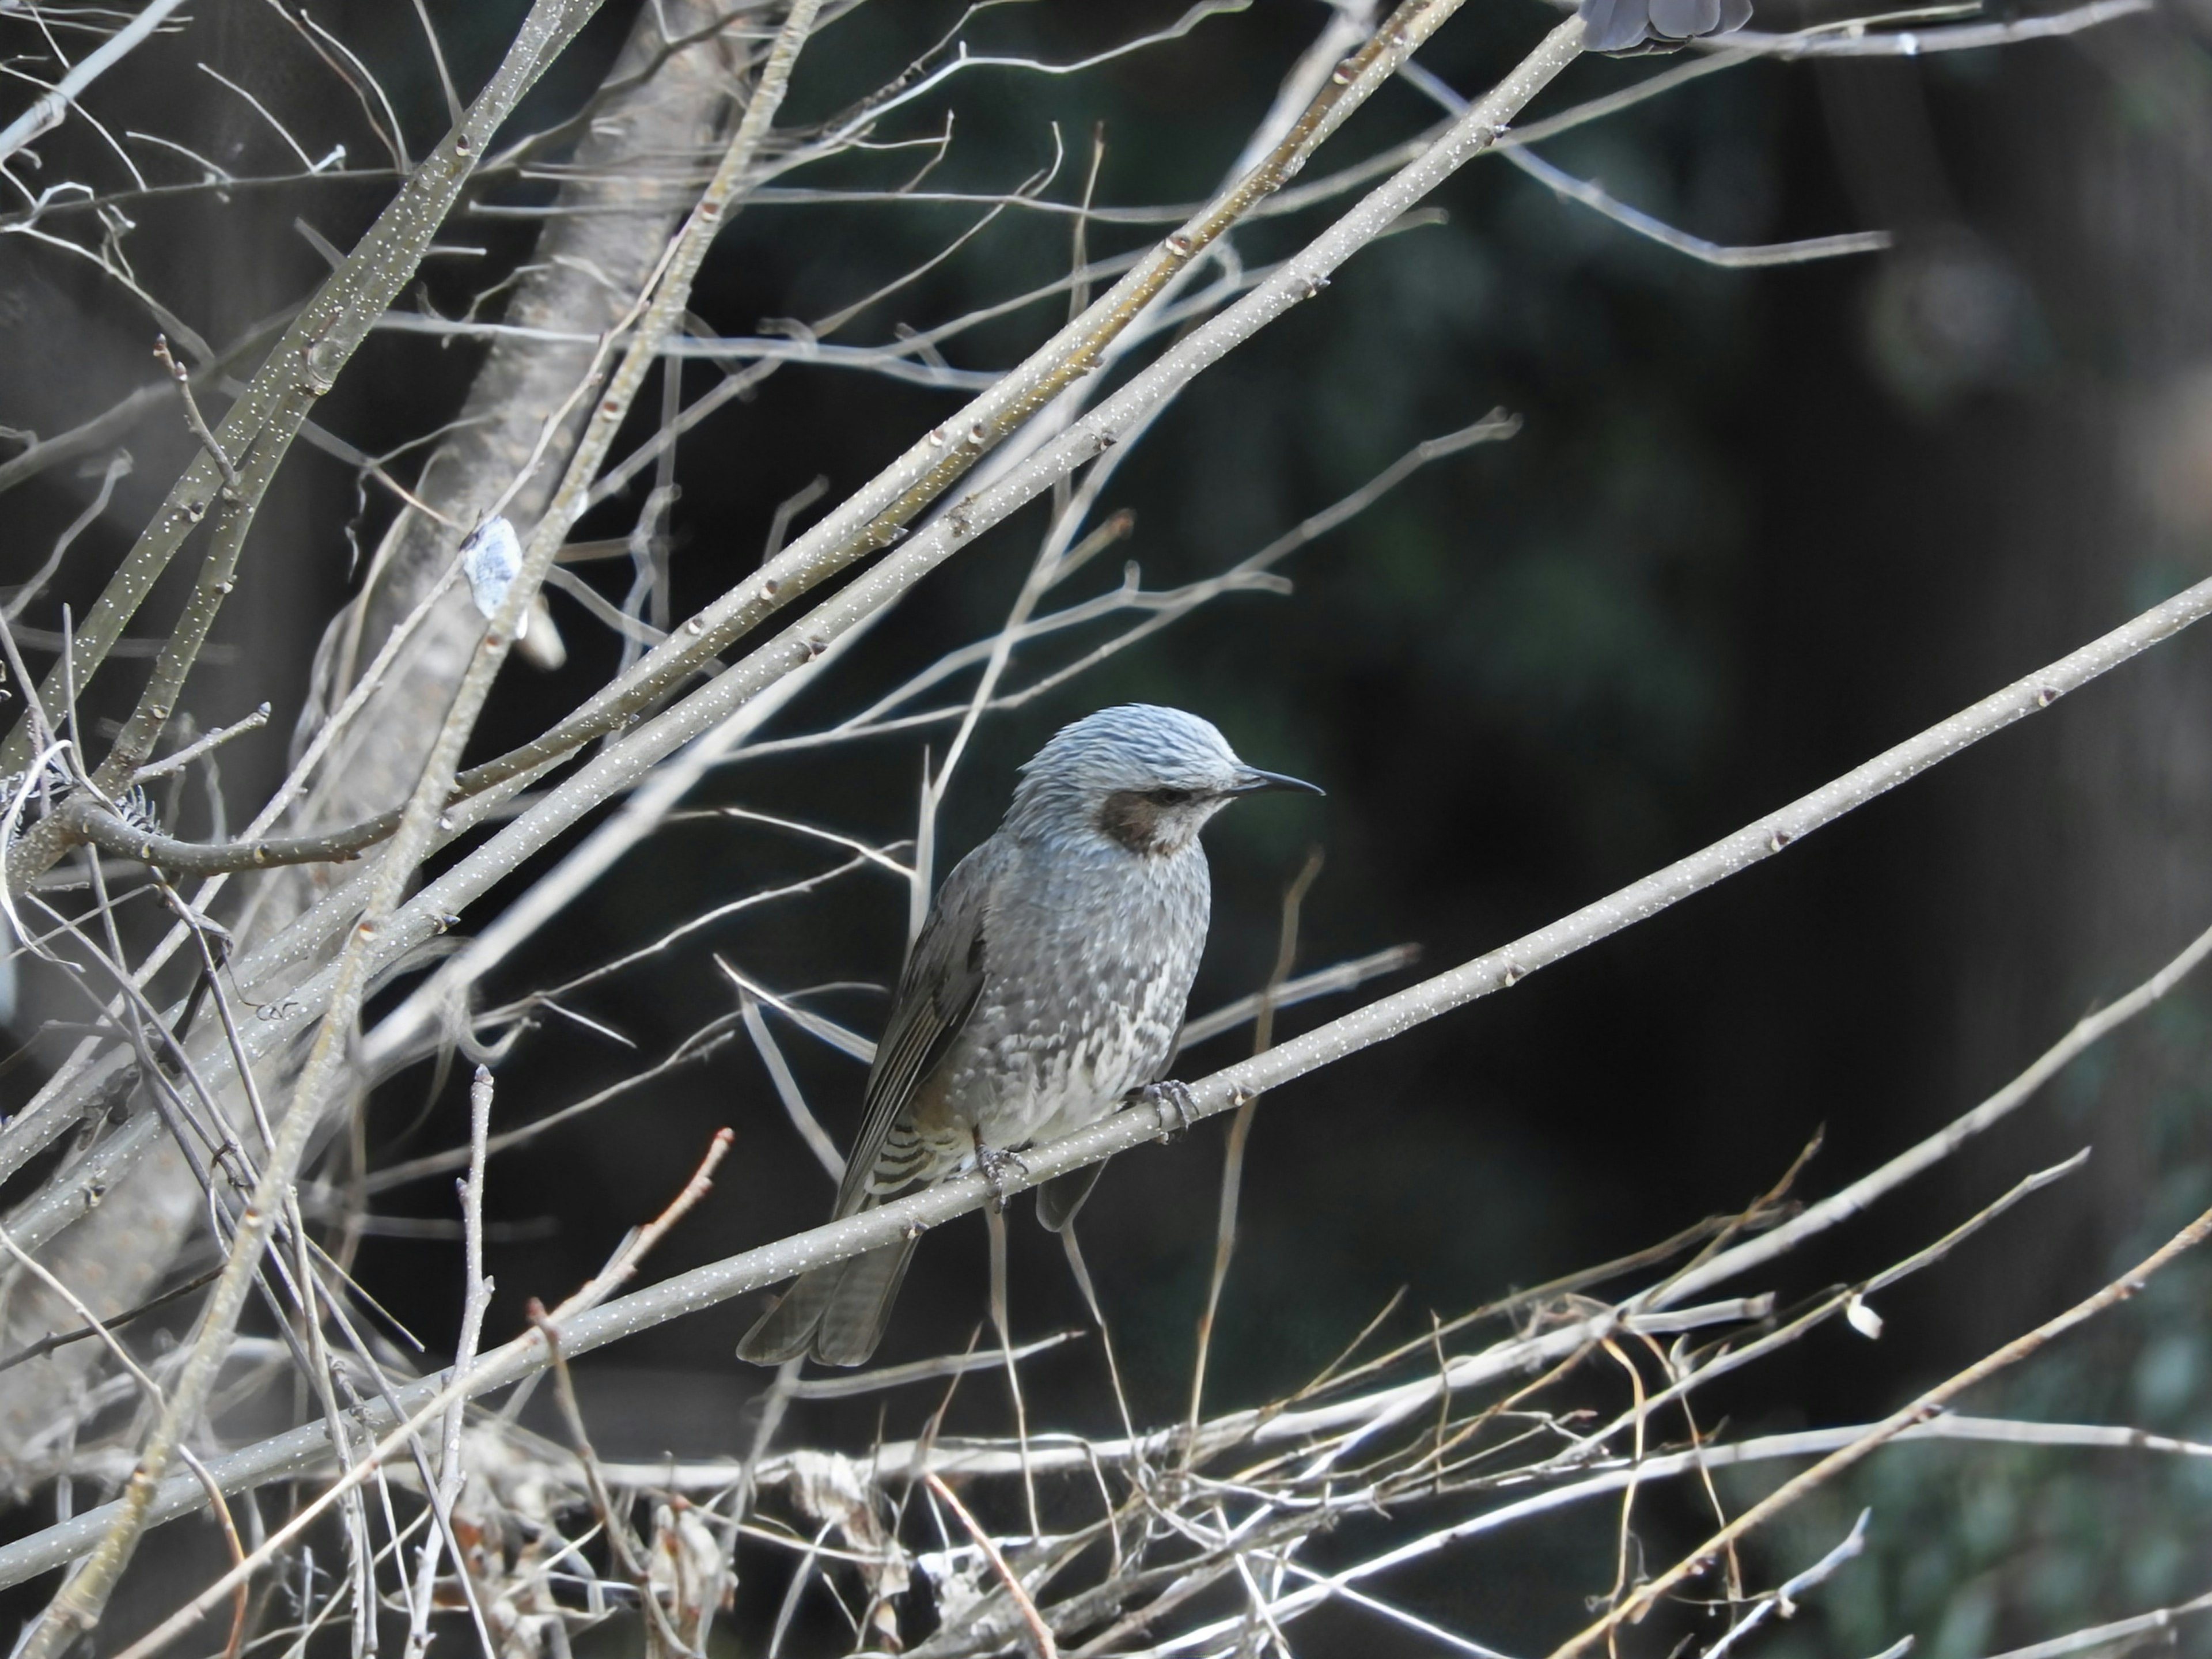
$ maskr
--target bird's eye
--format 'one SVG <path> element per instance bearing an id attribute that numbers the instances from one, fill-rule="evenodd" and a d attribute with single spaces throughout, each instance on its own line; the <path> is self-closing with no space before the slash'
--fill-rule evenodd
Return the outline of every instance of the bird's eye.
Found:
<path id="1" fill-rule="evenodd" d="M 1192 799 L 1194 792 L 1182 788 L 1164 787 L 1147 792 L 1146 799 L 1154 805 L 1168 807 L 1186 804 Z"/>

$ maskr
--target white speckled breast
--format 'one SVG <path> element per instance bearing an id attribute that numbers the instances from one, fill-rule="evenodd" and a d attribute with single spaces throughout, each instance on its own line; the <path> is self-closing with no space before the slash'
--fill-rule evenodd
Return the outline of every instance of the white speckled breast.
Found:
<path id="1" fill-rule="evenodd" d="M 1070 1132 L 1105 1115 L 1129 1091 L 1159 1079 L 1171 1058 L 1208 928 L 1211 883 L 1203 851 L 1194 839 L 1175 854 L 1139 856 L 1100 839 L 1081 848 L 1044 842 L 1022 845 L 993 888 L 983 929 L 984 987 L 971 1016 L 891 1135 L 892 1142 L 927 1146 L 933 1178 L 971 1154 L 977 1131 L 987 1146 L 1008 1150 Z M 884 1164 L 905 1169 L 901 1188 L 914 1178 L 912 1164 L 887 1145 Z"/>

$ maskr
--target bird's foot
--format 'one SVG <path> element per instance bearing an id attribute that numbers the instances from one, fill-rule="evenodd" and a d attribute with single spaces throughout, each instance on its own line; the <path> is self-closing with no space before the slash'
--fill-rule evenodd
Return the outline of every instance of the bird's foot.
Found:
<path id="1" fill-rule="evenodd" d="M 1149 1084 L 1131 1092 L 1130 1103 L 1152 1108 L 1161 1125 L 1159 1139 L 1165 1143 L 1188 1131 L 1199 1117 L 1194 1101 L 1188 1085 L 1177 1080 L 1169 1079 Z M 1172 1115 L 1173 1127 L 1169 1126 Z"/>
<path id="2" fill-rule="evenodd" d="M 1009 1195 L 1005 1185 L 1011 1175 L 1017 1171 L 1024 1177 L 1030 1173 L 1025 1162 L 1013 1151 L 985 1146 L 978 1139 L 975 1152 L 976 1170 L 986 1182 L 993 1209 L 1004 1212 Z"/>

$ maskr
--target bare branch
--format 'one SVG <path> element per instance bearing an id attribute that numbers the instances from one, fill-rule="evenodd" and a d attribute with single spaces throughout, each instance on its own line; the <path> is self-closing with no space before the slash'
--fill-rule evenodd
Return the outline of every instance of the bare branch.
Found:
<path id="1" fill-rule="evenodd" d="M 1796 34 L 1771 34 L 1743 30 L 1726 37 L 1723 50 L 1775 56 L 1787 58 L 1875 56 L 1915 58 L 1936 52 L 1976 50 L 2033 40 L 2063 37 L 2155 9 L 2152 0 L 2095 0 L 2092 3 L 2049 15 L 2024 17 L 2005 21 L 1956 25 L 1917 31 L 1874 32 L 1854 27 L 1828 27 Z"/>
<path id="2" fill-rule="evenodd" d="M 2171 1632 L 2178 1620 L 2212 1609 L 2212 1592 L 2176 1605 L 2008 1650 L 1995 1659 L 2063 1659 L 2063 1656 L 2096 1650 L 2118 1649 L 2131 1638 Z"/>
<path id="3" fill-rule="evenodd" d="M 103 787 L 114 787 L 144 760 L 222 600 L 259 497 L 301 423 L 412 272 L 494 131 L 522 94 L 596 8 L 597 0 L 568 0 L 541 21 L 537 13 L 463 125 L 448 136 L 430 162 L 415 172 L 340 272 L 334 273 L 301 314 L 222 424 L 218 436 L 225 454 L 245 458 L 239 500 L 222 501 L 209 557 L 154 681 L 101 770 Z M 88 678 L 169 561 L 225 487 L 210 455 L 188 466 L 84 623 L 80 637 L 80 676 Z M 34 837 L 9 854 L 18 872 L 49 865 L 59 848 Z M 28 739 L 20 728 L 8 741 L 0 765 L 22 763 Z"/>
<path id="4" fill-rule="evenodd" d="M 2028 1357 L 2051 1340 L 2139 1292 L 2148 1279 L 2212 1235 L 2212 1211 L 2208 1211 L 2131 1270 L 2099 1291 L 1922 1395 L 1907 1406 L 1790 1480 L 1717 1533 L 1688 1557 L 1643 1583 L 1605 1615 L 1554 1650 L 1552 1659 L 1572 1659 L 1621 1623 L 1640 1618 L 1656 1602 L 1716 1554 L 1902 1431 L 1930 1419 L 1958 1395 Z"/>
<path id="5" fill-rule="evenodd" d="M 180 5 L 183 0 L 149 0 L 149 3 L 125 27 L 73 66 L 55 86 L 3 130 L 0 130 L 0 163 L 45 133 L 59 125 L 80 94 L 97 79 L 149 37 Z"/>
<path id="6" fill-rule="evenodd" d="M 1190 1085 L 1195 1114 L 1208 1116 L 1500 988 L 1755 864 L 1990 733 L 2004 728 L 2212 611 L 2212 580 L 2208 580 L 1729 837 L 1509 945 L 1320 1027 Z M 977 1208 L 994 1195 L 980 1176 L 953 1177 L 926 1191 L 690 1272 L 561 1324 L 562 1341 L 573 1354 L 717 1304 L 826 1262 L 863 1253 Z M 1032 1150 L 998 1184 L 1008 1194 L 1138 1146 L 1174 1127 L 1147 1108 L 1121 1111 L 1090 1127 Z M 224 1485 L 254 1483 L 303 1468 L 318 1455 L 319 1428 L 273 1439 L 218 1466 Z M 81 1554 L 91 1529 L 81 1519 L 0 1548 L 0 1587 Z M 542 1354 L 511 1345 L 485 1358 L 452 1387 L 471 1395 L 507 1386 L 542 1366 Z M 1607 1326 L 1609 1317 L 1556 1330 L 1517 1348 L 1508 1367 L 1573 1353 Z M 170 1483 L 144 1510 L 149 1521 L 186 1512 L 198 1502 L 192 1483 Z M 437 1387 L 426 1382 L 398 1395 L 410 1408 L 426 1396 L 444 1409 Z M 1307 1431 L 1290 1414 L 1269 1413 L 1283 1432 Z"/>
<path id="7" fill-rule="evenodd" d="M 416 262 L 493 128 L 595 8 L 594 0 L 538 0 L 489 87 L 432 163 L 416 174 L 356 255 L 361 271 L 339 273 L 295 325 L 305 378 L 297 380 L 284 348 L 256 380 L 267 409 L 249 392 L 223 424 L 241 441 L 252 433 L 251 490 L 264 489 L 291 431 Z M 304 1081 L 264 1165 L 191 1349 L 102 1545 L 58 1595 L 25 1641 L 22 1659 L 49 1659 L 97 1620 L 145 1524 L 146 1514 L 174 1449 L 199 1416 L 316 1118 L 318 1087 Z M 108 758 L 124 778 L 145 760 L 221 597 L 199 588 L 157 672 L 153 689 Z M 204 457 L 189 469 L 126 568 L 148 584 L 180 540 L 186 499 L 204 502 L 212 487 L 212 461 Z M 249 502 L 228 503 L 208 568 L 227 588 L 226 544 L 232 565 L 251 513 Z M 108 617 L 112 638 L 137 598 L 110 605 L 106 596 L 94 616 Z M 346 310 L 357 285 L 368 313 Z M 124 572 L 109 594 L 131 592 Z"/>

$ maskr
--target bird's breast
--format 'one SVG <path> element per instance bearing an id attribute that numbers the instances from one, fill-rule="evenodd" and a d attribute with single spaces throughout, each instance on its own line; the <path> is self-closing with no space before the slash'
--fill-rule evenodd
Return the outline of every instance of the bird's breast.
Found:
<path id="1" fill-rule="evenodd" d="M 1105 1114 L 1128 1091 L 1156 1079 L 1171 1054 L 1206 933 L 1211 890 L 1202 855 L 1194 847 L 1188 854 L 1139 860 L 1116 848 L 1112 857 L 1065 859 L 1019 870 L 994 896 L 988 927 L 986 984 L 957 1054 L 949 1057 L 943 1101 L 951 1115 L 981 1128 L 988 1142 L 1006 1146 L 1072 1129 Z"/>

